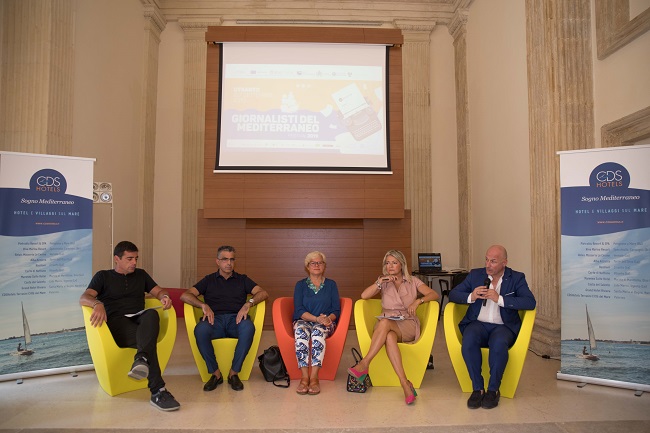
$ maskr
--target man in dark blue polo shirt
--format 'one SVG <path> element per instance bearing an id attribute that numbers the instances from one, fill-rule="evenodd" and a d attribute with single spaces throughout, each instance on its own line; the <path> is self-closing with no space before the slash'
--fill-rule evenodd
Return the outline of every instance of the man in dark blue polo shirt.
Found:
<path id="1" fill-rule="evenodd" d="M 268 293 L 246 275 L 234 272 L 235 258 L 235 248 L 231 246 L 218 247 L 216 263 L 220 270 L 206 276 L 181 296 L 181 301 L 203 310 L 203 318 L 194 329 L 194 333 L 199 351 L 206 363 L 208 370 L 212 375 L 203 387 L 204 391 L 213 391 L 223 380 L 216 358 L 211 340 L 221 338 L 238 338 L 231 368 L 228 374 L 228 382 L 233 390 L 243 390 L 243 384 L 238 376 L 252 343 L 255 331 L 254 325 L 247 315 L 251 307 L 268 298 Z M 197 298 L 202 295 L 204 302 Z M 246 300 L 248 295 L 252 295 L 251 299 Z"/>

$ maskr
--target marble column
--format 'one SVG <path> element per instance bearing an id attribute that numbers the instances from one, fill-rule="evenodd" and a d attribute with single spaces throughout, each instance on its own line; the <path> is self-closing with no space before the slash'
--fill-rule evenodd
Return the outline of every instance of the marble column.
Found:
<path id="1" fill-rule="evenodd" d="M 456 102 L 457 137 L 458 207 L 459 211 L 459 267 L 469 268 L 471 263 L 473 238 L 471 211 L 471 174 L 469 128 L 469 101 L 467 77 L 467 57 L 466 28 L 468 16 L 468 9 L 457 9 L 448 27 L 450 33 L 453 38 L 455 70 Z"/>
<path id="2" fill-rule="evenodd" d="M 560 353 L 561 298 L 560 275 L 560 207 L 559 164 L 558 151 L 593 148 L 594 144 L 593 87 L 591 24 L 590 0 L 526 0 L 527 31 L 530 168 L 531 167 L 532 275 L 528 277 L 528 281 L 537 298 L 537 316 L 531 346 L 536 352 L 556 356 Z"/>
<path id="3" fill-rule="evenodd" d="M 432 213 L 431 128 L 430 89 L 430 35 L 437 23 L 430 21 L 406 21 L 396 20 L 394 25 L 401 30 L 405 40 L 402 49 L 403 90 L 404 100 L 403 107 L 404 129 L 404 184 L 405 209 L 411 209 L 411 248 L 412 252 L 411 263 L 417 263 L 417 253 L 431 250 L 433 244 L 432 233 L 433 218 Z"/>
<path id="4" fill-rule="evenodd" d="M 184 56 L 183 147 L 182 176 L 183 180 L 181 204 L 181 287 L 190 287 L 197 282 L 197 246 L 198 242 L 197 211 L 203 207 L 204 146 L 205 132 L 206 65 L 207 55 L 207 44 L 205 40 L 205 36 L 208 26 L 221 25 L 221 18 L 213 18 L 203 17 L 199 19 L 187 18 L 179 18 L 179 24 L 185 35 Z"/>
<path id="5" fill-rule="evenodd" d="M 75 0 L 4 0 L 0 11 L 0 38 L 2 58 L 0 65 L 0 139 L 0 149 L 19 152 L 64 155 L 71 155 L 72 131 L 74 60 L 74 32 Z"/>
<path id="6" fill-rule="evenodd" d="M 153 234 L 154 190 L 155 152 L 157 99 L 158 83 L 158 67 L 160 36 L 166 25 L 166 20 L 158 8 L 154 3 L 143 4 L 144 11 L 143 80 L 141 103 L 141 117 L 143 121 L 141 125 L 139 149 L 140 168 L 138 175 L 139 202 L 137 215 L 138 233 L 137 244 L 140 250 L 139 264 L 141 268 L 146 269 L 153 273 Z"/>

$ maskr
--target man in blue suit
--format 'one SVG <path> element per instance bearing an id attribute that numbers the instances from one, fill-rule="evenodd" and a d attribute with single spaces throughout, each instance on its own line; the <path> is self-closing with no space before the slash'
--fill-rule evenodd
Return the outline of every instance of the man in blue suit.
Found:
<path id="1" fill-rule="evenodd" d="M 493 245 L 487 250 L 485 258 L 485 268 L 472 269 L 466 279 L 449 293 L 449 301 L 460 304 L 469 304 L 466 314 L 459 324 L 459 328 L 463 336 L 462 352 L 473 386 L 473 391 L 467 402 L 468 408 L 475 409 L 480 407 L 491 409 L 497 406 L 500 397 L 499 388 L 508 359 L 508 350 L 515 342 L 521 326 L 520 310 L 531 310 L 535 308 L 536 301 L 528 286 L 524 274 L 507 267 L 507 251 L 503 246 Z M 487 392 L 484 391 L 484 379 L 482 375 L 482 347 L 489 348 L 490 377 Z"/>

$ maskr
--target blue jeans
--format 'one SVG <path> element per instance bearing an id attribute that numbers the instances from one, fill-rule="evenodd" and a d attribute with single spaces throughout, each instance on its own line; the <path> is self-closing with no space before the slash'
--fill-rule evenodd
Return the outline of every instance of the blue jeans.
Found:
<path id="1" fill-rule="evenodd" d="M 208 371 L 212 374 L 219 369 L 216 359 L 212 340 L 222 338 L 234 338 L 238 339 L 235 349 L 231 369 L 238 374 L 241 371 L 242 365 L 250 349 L 254 337 L 255 329 L 254 325 L 249 316 L 236 325 L 236 318 L 237 314 L 223 314 L 214 316 L 214 325 L 212 325 L 206 320 L 200 321 L 194 329 L 194 333 L 199 351 L 206 363 Z"/>
<path id="2" fill-rule="evenodd" d="M 464 330 L 463 334 L 462 349 L 462 355 L 467 366 L 469 375 L 472 381 L 473 390 L 484 390 L 484 379 L 482 375 L 482 357 L 481 348 L 485 347 L 489 348 L 488 362 L 490 369 L 490 378 L 488 384 L 488 390 L 493 391 L 498 391 L 508 359 L 508 350 L 514 343 L 516 339 L 516 335 L 508 328 L 504 325 L 487 323 L 476 320 L 468 324 Z"/>

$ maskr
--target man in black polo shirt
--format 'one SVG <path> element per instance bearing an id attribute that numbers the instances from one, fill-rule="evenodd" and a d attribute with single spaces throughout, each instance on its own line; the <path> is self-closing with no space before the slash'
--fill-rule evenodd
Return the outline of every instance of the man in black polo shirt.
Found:
<path id="1" fill-rule="evenodd" d="M 219 246 L 216 261 L 218 271 L 206 276 L 181 296 L 181 301 L 203 310 L 203 318 L 194 329 L 194 333 L 199 351 L 206 363 L 208 370 L 212 375 L 203 387 L 204 391 L 211 391 L 224 381 L 216 360 L 212 340 L 220 338 L 238 338 L 231 368 L 228 374 L 228 382 L 233 390 L 239 391 L 243 389 L 243 385 L 238 375 L 252 344 L 255 331 L 254 325 L 248 316 L 249 308 L 268 298 L 268 293 L 246 275 L 234 273 L 235 249 L 231 246 Z M 204 298 L 205 303 L 198 299 L 201 294 Z M 246 300 L 248 294 L 252 295 L 250 301 Z"/>
<path id="2" fill-rule="evenodd" d="M 179 409 L 180 405 L 166 389 L 162 377 L 157 355 L 157 340 L 159 332 L 159 314 L 154 310 L 147 310 L 142 314 L 132 317 L 126 317 L 125 314 L 136 313 L 144 309 L 144 296 L 146 292 L 160 300 L 164 309 L 168 309 L 173 305 L 167 292 L 156 284 L 146 271 L 136 268 L 138 257 L 138 249 L 132 242 L 121 241 L 114 248 L 114 269 L 100 271 L 95 274 L 87 288 L 80 298 L 80 305 L 94 308 L 89 320 L 93 326 L 101 326 L 105 321 L 118 347 L 128 347 L 137 349 L 132 368 L 127 375 L 137 381 L 148 377 L 148 386 L 152 394 L 151 404 L 160 410 L 171 411 Z"/>

